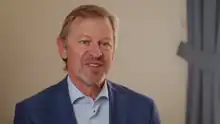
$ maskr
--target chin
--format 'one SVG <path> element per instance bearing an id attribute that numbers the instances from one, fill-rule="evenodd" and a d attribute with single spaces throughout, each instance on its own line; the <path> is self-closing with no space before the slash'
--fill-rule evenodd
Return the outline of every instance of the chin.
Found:
<path id="1" fill-rule="evenodd" d="M 104 79 L 103 81 L 103 78 L 93 79 L 95 78 L 91 79 L 87 78 L 87 80 L 85 80 L 85 84 L 86 83 L 91 86 L 98 86 L 103 83 Z"/>
<path id="2" fill-rule="evenodd" d="M 89 80 L 87 81 L 91 83 L 89 84 L 100 85 L 103 81 L 101 79 L 96 79 L 98 80 Z"/>
<path id="3" fill-rule="evenodd" d="M 102 79 L 103 78 L 98 78 L 96 79 L 92 78 L 92 79 L 85 76 L 81 76 L 81 78 L 86 85 L 91 86 L 98 86 L 103 82 Z"/>
<path id="4" fill-rule="evenodd" d="M 97 74 L 91 73 L 80 73 L 79 77 L 88 85 L 94 85 L 92 86 L 96 85 L 100 85 L 102 82 L 103 84 L 103 82 L 105 78 L 105 74 L 103 73 L 97 73 L 99 74 L 95 73 Z"/>

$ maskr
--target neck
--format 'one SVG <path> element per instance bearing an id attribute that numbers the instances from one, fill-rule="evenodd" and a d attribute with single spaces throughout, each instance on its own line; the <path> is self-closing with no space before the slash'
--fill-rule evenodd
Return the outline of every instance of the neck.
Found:
<path id="1" fill-rule="evenodd" d="M 103 88 L 105 81 L 103 81 L 99 86 L 98 84 L 90 85 L 87 84 L 81 80 L 77 79 L 76 76 L 69 74 L 70 78 L 72 82 L 84 95 L 89 97 L 93 99 L 94 101 L 98 95 L 101 91 L 102 87 Z"/>

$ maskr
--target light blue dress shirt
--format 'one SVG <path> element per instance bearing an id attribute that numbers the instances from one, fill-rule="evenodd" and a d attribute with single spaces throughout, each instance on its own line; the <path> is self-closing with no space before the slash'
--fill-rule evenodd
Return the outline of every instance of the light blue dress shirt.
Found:
<path id="1" fill-rule="evenodd" d="M 95 100 L 89 97 L 84 95 L 72 82 L 69 76 L 68 76 L 67 80 L 70 99 L 73 106 L 73 109 L 76 117 L 77 123 L 78 124 L 109 124 L 109 99 L 108 92 L 107 83 L 105 83 L 103 88 Z"/>

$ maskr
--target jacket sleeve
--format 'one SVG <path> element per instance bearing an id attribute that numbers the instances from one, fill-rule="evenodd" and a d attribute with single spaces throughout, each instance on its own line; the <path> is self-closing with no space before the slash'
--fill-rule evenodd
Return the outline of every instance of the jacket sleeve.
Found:
<path id="1" fill-rule="evenodd" d="M 16 104 L 15 109 L 14 121 L 13 119 L 14 123 L 15 124 L 31 124 L 29 117 L 28 119 L 28 114 L 26 108 L 25 110 L 25 105 L 21 103 L 20 104 Z"/>
<path id="2" fill-rule="evenodd" d="M 151 115 L 150 124 L 161 124 L 161 121 L 159 115 L 158 109 L 154 102 L 153 102 L 151 110 Z"/>

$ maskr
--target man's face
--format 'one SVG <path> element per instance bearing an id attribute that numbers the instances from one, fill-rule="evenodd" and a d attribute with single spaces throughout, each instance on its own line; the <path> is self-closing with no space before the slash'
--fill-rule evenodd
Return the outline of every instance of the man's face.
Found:
<path id="1" fill-rule="evenodd" d="M 60 53 L 66 55 L 68 60 L 67 63 L 68 68 L 68 72 L 70 75 L 74 75 L 74 77 L 88 85 L 98 85 L 102 82 L 103 82 L 110 68 L 111 63 L 112 63 L 115 46 L 114 41 L 113 35 L 114 33 L 110 23 L 107 19 L 103 18 L 76 18 L 72 24 L 70 28 L 69 34 L 67 38 L 66 47 L 66 52 Z"/>

